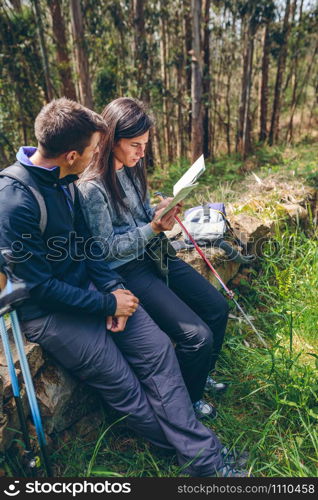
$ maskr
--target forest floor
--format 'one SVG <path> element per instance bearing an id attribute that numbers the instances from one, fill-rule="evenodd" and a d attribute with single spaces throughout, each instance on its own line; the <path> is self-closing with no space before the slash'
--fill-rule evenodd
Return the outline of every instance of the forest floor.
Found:
<path id="1" fill-rule="evenodd" d="M 317 230 L 313 223 L 304 231 L 298 226 L 278 231 L 275 237 L 277 253 L 261 260 L 248 276 L 236 285 L 240 301 L 269 345 L 268 350 L 260 344 L 248 324 L 230 318 L 223 350 L 217 366 L 217 380 L 230 382 L 226 394 L 216 397 L 208 393 L 205 398 L 217 406 L 218 418 L 207 422 L 226 446 L 248 451 L 250 455 L 248 467 L 254 476 L 275 477 L 312 477 L 318 475 L 318 435 L 317 431 L 318 415 L 318 337 L 316 332 L 318 325 L 318 259 Z M 123 421 L 112 420 L 108 413 L 98 439 L 85 441 L 78 439 L 61 443 L 52 458 L 58 475 L 72 477 L 95 475 L 100 476 L 146 476 L 150 477 L 179 476 L 183 474 L 177 464 L 175 455 L 164 453 L 127 430 Z M 259 150 L 245 165 L 245 169 L 252 169 L 261 180 L 267 177 L 314 186 L 318 186 L 318 171 L 316 165 L 318 143 L 301 145 L 288 149 Z M 243 196 L 248 187 L 252 172 L 241 172 L 239 159 L 226 157 L 208 166 L 200 184 L 200 193 L 196 195 L 195 202 L 204 200 L 232 203 Z M 182 164 L 152 176 L 151 187 L 153 191 L 160 188 L 169 194 L 173 185 L 188 165 Z"/>

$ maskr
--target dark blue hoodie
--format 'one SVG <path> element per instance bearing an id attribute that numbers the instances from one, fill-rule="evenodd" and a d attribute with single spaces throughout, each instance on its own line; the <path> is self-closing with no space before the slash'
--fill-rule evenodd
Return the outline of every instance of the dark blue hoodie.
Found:
<path id="1" fill-rule="evenodd" d="M 108 292 L 123 284 L 123 279 L 115 272 L 110 270 L 104 259 L 96 257 L 101 254 L 99 248 L 92 239 L 84 220 L 77 194 L 73 205 L 68 192 L 68 184 L 77 178 L 73 175 L 59 179 L 59 166 L 49 169 L 32 165 L 29 158 L 35 152 L 35 148 L 20 148 L 17 157 L 18 161 L 30 171 L 41 193 L 45 200 L 48 218 L 45 232 L 42 236 L 39 225 L 40 215 L 39 207 L 31 193 L 18 182 L 8 177 L 0 177 L 0 248 L 12 249 L 15 262 L 14 273 L 26 283 L 30 292 L 30 299 L 18 309 L 21 320 L 27 320 L 46 315 L 50 312 L 61 311 L 73 313 L 80 312 L 104 316 L 113 315 L 116 308 L 116 297 Z M 90 283 L 95 284 L 96 291 L 89 289 Z"/>

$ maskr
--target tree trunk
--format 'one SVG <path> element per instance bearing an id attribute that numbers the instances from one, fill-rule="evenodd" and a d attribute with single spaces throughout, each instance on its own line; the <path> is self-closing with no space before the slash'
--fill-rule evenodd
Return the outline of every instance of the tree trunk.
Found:
<path id="1" fill-rule="evenodd" d="M 144 0 L 133 0 L 133 13 L 134 35 L 134 51 L 135 67 L 137 71 L 136 76 L 137 85 L 140 98 L 148 102 L 149 102 L 149 92 L 145 89 L 147 74 L 147 64 L 148 58 L 145 28 L 144 13 Z"/>
<path id="2" fill-rule="evenodd" d="M 169 160 L 170 145 L 169 122 L 168 110 L 167 97 L 168 79 L 167 72 L 167 41 L 166 28 L 165 9 L 166 5 L 165 0 L 162 0 L 160 3 L 161 16 L 160 17 L 160 60 L 161 66 L 162 94 L 163 123 L 164 151 L 165 161 Z"/>
<path id="3" fill-rule="evenodd" d="M 269 32 L 270 20 L 267 20 L 264 33 L 262 65 L 261 74 L 260 102 L 260 129 L 259 140 L 262 142 L 267 139 L 267 124 L 268 102 L 268 85 L 269 67 L 270 45 L 270 39 Z"/>
<path id="4" fill-rule="evenodd" d="M 245 159 L 251 148 L 251 139 L 250 135 L 251 131 L 250 108 L 250 99 L 252 80 L 252 68 L 254 49 L 254 43 L 255 29 L 252 25 L 251 17 L 248 21 L 246 37 L 246 47 L 244 56 L 243 69 L 242 83 L 241 100 L 239 114 L 238 146 L 238 151 L 240 151 L 243 158 Z"/>
<path id="5" fill-rule="evenodd" d="M 79 99 L 82 104 L 92 109 L 93 103 L 91 85 L 89 70 L 89 64 L 87 54 L 85 47 L 83 19 L 81 7 L 81 2 L 78 0 L 70 0 L 72 32 L 75 48 L 76 67 L 79 84 Z"/>
<path id="6" fill-rule="evenodd" d="M 202 79 L 201 43 L 200 29 L 201 21 L 201 0 L 192 0 L 191 4 L 192 20 L 193 24 L 192 29 L 192 60 L 191 65 L 192 71 L 191 88 L 192 110 L 192 120 L 191 141 L 192 161 L 195 161 L 203 152 L 203 109 L 202 96 L 203 92 Z"/>
<path id="7" fill-rule="evenodd" d="M 286 140 L 292 142 L 293 140 L 293 121 L 298 99 L 297 96 L 297 91 L 299 82 L 298 67 L 299 60 L 298 53 L 300 41 L 302 35 L 302 31 L 300 28 L 297 35 L 296 48 L 296 52 L 294 58 L 294 63 L 293 70 L 294 78 L 292 95 L 291 106 L 291 114 L 287 132 L 286 135 Z M 299 28 L 301 27 L 302 17 L 303 4 L 303 0 L 301 0 L 300 6 L 300 10 L 298 22 Z M 292 17 L 294 21 L 296 9 L 297 4 L 297 0 L 295 0 L 292 10 Z"/>
<path id="8" fill-rule="evenodd" d="M 184 20 L 184 46 L 185 50 L 186 72 L 186 94 L 188 98 L 188 112 L 187 114 L 188 118 L 187 123 L 187 127 L 188 141 L 191 141 L 192 118 L 191 113 L 191 104 L 190 100 L 191 96 L 191 81 L 192 77 L 191 72 L 191 56 L 192 39 L 191 16 L 191 7 L 190 0 L 183 0 Z"/>
<path id="9" fill-rule="evenodd" d="M 204 132 L 203 141 L 203 153 L 206 158 L 210 157 L 210 121 L 209 117 L 210 103 L 210 38 L 210 29 L 209 25 L 210 19 L 210 10 L 211 0 L 203 0 L 204 23 L 203 46 L 203 59 L 204 63 L 203 70 L 203 95 L 204 107 L 203 128 Z"/>
<path id="10" fill-rule="evenodd" d="M 231 153 L 231 115 L 230 94 L 232 76 L 232 72 L 230 68 L 228 71 L 227 81 L 226 92 L 226 109 L 227 113 L 226 132 L 227 154 L 230 155 Z"/>
<path id="11" fill-rule="evenodd" d="M 295 74 L 295 83 L 294 88 L 295 96 L 293 93 L 292 107 L 290 119 L 287 134 L 287 138 L 291 143 L 293 140 L 293 120 L 296 109 L 299 104 L 303 91 L 305 87 L 309 80 L 312 67 L 317 56 L 318 52 L 318 45 L 317 43 L 312 57 L 312 61 L 308 64 L 306 72 L 302 82 L 300 86 L 298 85 L 298 81 Z M 299 87 L 299 91 L 296 95 L 296 91 Z M 297 85 L 295 84 L 297 80 Z"/>
<path id="12" fill-rule="evenodd" d="M 279 123 L 281 104 L 281 90 L 282 82 L 286 64 L 288 45 L 287 46 L 290 29 L 289 19 L 290 11 L 290 0 L 286 0 L 286 6 L 283 24 L 283 31 L 282 44 L 279 52 L 277 69 L 275 85 L 273 107 L 271 120 L 271 124 L 269 136 L 269 144 L 272 145 L 278 141 L 279 131 Z"/>
<path id="13" fill-rule="evenodd" d="M 64 96 L 74 100 L 76 100 L 76 92 L 74 83 L 72 77 L 71 65 L 68 53 L 65 25 L 61 10 L 61 6 L 59 0 L 48 0 L 48 5 L 51 13 L 54 39 L 57 49 L 58 68 L 62 85 L 62 92 Z"/>
<path id="14" fill-rule="evenodd" d="M 149 78 L 148 63 L 148 56 L 146 35 L 144 13 L 144 0 L 133 0 L 133 14 L 134 18 L 133 20 L 135 29 L 134 32 L 134 50 L 135 66 L 137 70 L 137 84 L 140 98 L 149 105 L 150 99 L 150 95 L 148 85 Z M 154 166 L 154 160 L 152 138 L 151 134 L 148 144 L 146 154 L 147 163 L 150 171 L 152 171 Z"/>
<path id="15" fill-rule="evenodd" d="M 22 4 L 21 0 L 10 0 L 10 2 L 12 5 L 15 11 L 16 10 L 20 12 L 21 12 L 22 8 Z"/>
<path id="16" fill-rule="evenodd" d="M 51 81 L 49 67 L 47 51 L 44 32 L 42 20 L 43 19 L 41 10 L 40 1 L 38 0 L 32 0 L 34 5 L 37 30 L 38 30 L 39 42 L 41 50 L 43 68 L 45 83 L 45 90 L 46 100 L 49 101 L 53 100 L 54 94 L 53 89 Z"/>

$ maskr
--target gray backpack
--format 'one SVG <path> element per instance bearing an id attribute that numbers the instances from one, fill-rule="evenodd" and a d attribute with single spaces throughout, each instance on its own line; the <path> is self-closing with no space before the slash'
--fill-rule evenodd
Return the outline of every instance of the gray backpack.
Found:
<path id="1" fill-rule="evenodd" d="M 36 201 L 39 207 L 40 215 L 39 226 L 42 236 L 46 230 L 47 224 L 47 210 L 45 201 L 39 189 L 37 184 L 29 170 L 21 165 L 18 161 L 0 172 L 0 177 L 8 177 L 18 181 L 21 184 L 30 192 Z M 72 182 L 69 187 L 72 200 L 74 203 L 75 195 L 75 188 Z"/>

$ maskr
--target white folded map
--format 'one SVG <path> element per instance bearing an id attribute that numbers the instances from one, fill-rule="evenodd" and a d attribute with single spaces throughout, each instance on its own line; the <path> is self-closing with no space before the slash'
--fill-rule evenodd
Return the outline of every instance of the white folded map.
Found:
<path id="1" fill-rule="evenodd" d="M 201 155 L 185 173 L 173 187 L 173 193 L 174 197 L 160 215 L 160 217 L 156 216 L 155 221 L 160 219 L 187 196 L 198 184 L 196 181 L 199 177 L 205 170 L 205 164 L 203 155 Z"/>

